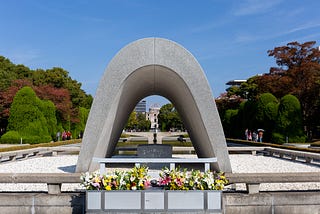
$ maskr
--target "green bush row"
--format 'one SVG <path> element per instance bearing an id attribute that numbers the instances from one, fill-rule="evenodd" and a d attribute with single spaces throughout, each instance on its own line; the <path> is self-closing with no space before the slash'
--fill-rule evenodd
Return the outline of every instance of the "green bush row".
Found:
<path id="1" fill-rule="evenodd" d="M 42 137 L 33 135 L 22 136 L 16 131 L 8 131 L 1 137 L 0 142 L 2 144 L 20 144 L 22 140 L 23 145 L 24 144 L 37 144 L 43 142 L 49 142 L 52 140 L 51 137 L 46 135 Z"/>
<path id="2" fill-rule="evenodd" d="M 70 130 L 74 138 L 78 138 L 82 136 L 88 116 L 89 110 L 79 106 L 78 113 L 78 122 L 71 123 L 70 119 L 70 115 L 68 115 L 68 121 L 64 121 L 57 113 L 55 104 L 48 100 L 40 100 L 32 88 L 26 86 L 19 90 L 14 97 L 13 101 L 10 108 L 10 115 L 8 121 L 7 132 L 0 138 L 0 143 L 4 143 L 9 144 L 9 143 L 16 144 L 21 142 L 21 138 L 23 143 L 34 144 L 53 141 L 51 140 L 58 140 L 56 134 L 65 130 Z"/>

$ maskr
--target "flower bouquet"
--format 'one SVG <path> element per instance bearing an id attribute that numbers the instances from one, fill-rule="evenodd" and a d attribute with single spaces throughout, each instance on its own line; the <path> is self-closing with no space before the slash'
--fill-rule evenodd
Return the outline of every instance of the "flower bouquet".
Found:
<path id="1" fill-rule="evenodd" d="M 159 186 L 161 186 L 167 190 L 223 190 L 224 186 L 229 183 L 228 181 L 222 172 L 218 173 L 209 171 L 205 172 L 201 172 L 200 170 L 195 170 L 187 171 L 187 169 L 180 170 L 180 167 L 172 170 L 167 169 L 169 168 L 164 168 L 159 175 L 160 176 L 159 181 Z"/>
<path id="2" fill-rule="evenodd" d="M 147 173 L 148 173 L 148 168 L 143 166 L 139 167 L 135 166 L 135 167 L 128 171 L 119 171 L 117 170 L 111 173 L 104 175 L 100 175 L 97 171 L 91 174 L 87 172 L 81 176 L 82 184 L 87 190 L 142 190 L 146 189 L 150 187 L 150 178 Z"/>
<path id="3" fill-rule="evenodd" d="M 81 176 L 82 184 L 87 189 L 86 200 L 87 211 L 108 210 L 159 210 L 163 211 L 168 210 L 221 210 L 221 191 L 215 190 L 222 190 L 228 182 L 223 173 L 209 172 L 201 172 L 198 170 L 187 171 L 187 169 L 180 170 L 180 168 L 170 170 L 167 168 L 162 169 L 159 175 L 159 179 L 150 181 L 150 176 L 148 176 L 148 168 L 144 166 L 136 166 L 128 171 L 115 171 L 102 176 L 97 172 L 91 173 L 86 173 Z M 151 184 L 159 188 L 151 188 L 147 191 L 142 191 L 150 188 Z M 109 191 L 111 190 L 119 190 L 117 191 Z"/>

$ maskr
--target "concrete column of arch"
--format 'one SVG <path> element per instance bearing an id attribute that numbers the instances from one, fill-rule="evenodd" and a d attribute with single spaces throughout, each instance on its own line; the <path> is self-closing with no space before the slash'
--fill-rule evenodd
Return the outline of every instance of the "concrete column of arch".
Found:
<path id="1" fill-rule="evenodd" d="M 141 99 L 151 95 L 159 95 L 165 97 L 171 101 L 177 109 L 186 127 L 198 157 L 217 157 L 218 162 L 213 165 L 214 169 L 220 171 L 231 172 L 231 166 L 229 158 L 224 134 L 219 116 L 209 84 L 201 67 L 191 53 L 177 43 L 161 38 L 145 38 L 129 44 L 119 51 L 109 64 L 100 82 L 92 105 L 82 141 L 82 145 L 79 156 L 76 169 L 77 172 L 93 171 L 98 168 L 97 164 L 92 162 L 92 157 L 111 157 L 119 137 L 130 113 Z"/>

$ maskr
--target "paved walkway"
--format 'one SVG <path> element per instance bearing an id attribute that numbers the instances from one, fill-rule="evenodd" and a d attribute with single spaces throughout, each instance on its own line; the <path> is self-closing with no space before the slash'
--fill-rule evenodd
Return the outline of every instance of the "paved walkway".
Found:
<path id="1" fill-rule="evenodd" d="M 16 146 L 21 146 L 30 145 L 28 144 L 0 144 L 0 148 L 4 148 Z"/>

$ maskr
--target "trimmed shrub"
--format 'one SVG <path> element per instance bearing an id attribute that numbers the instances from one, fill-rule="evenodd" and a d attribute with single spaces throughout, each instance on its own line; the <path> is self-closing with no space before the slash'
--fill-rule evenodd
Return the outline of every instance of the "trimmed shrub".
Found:
<path id="1" fill-rule="evenodd" d="M 276 97 L 270 93 L 264 93 L 259 96 L 259 97 L 257 101 L 257 111 L 255 116 L 256 122 L 256 128 L 263 129 L 265 130 L 264 137 L 263 136 L 264 141 L 270 141 L 272 133 L 274 129 L 277 118 L 278 113 L 278 109 L 279 103 Z"/>
<path id="2" fill-rule="evenodd" d="M 49 136 L 39 137 L 41 136 L 24 136 L 22 140 L 23 143 L 26 144 L 36 144 L 44 142 L 49 142 L 51 141 L 51 137 Z"/>
<path id="3" fill-rule="evenodd" d="M 267 112 L 267 105 L 270 103 L 278 103 L 278 101 L 276 97 L 270 93 L 264 93 L 260 95 L 257 101 L 257 107 L 256 118 L 257 122 L 262 124 L 264 123 L 267 116 L 266 114 Z"/>
<path id="4" fill-rule="evenodd" d="M 20 134 L 16 131 L 10 131 L 6 132 L 3 136 L 2 134 L 0 141 L 2 144 L 19 144 L 21 140 L 21 138 Z"/>
<path id="5" fill-rule="evenodd" d="M 47 107 L 52 105 L 47 102 L 45 104 L 38 98 L 32 88 L 28 87 L 24 87 L 19 90 L 15 96 L 12 104 L 10 110 L 10 114 L 8 122 L 8 131 L 17 131 L 23 139 L 25 139 L 31 143 L 47 142 L 51 140 L 51 137 L 48 131 L 48 124 L 42 110 Z M 50 110 L 46 111 L 50 113 Z M 49 118 L 50 114 L 47 114 Z M 49 124 L 52 122 L 51 120 Z"/>
<path id="6" fill-rule="evenodd" d="M 303 131 L 302 122 L 302 115 L 300 103 L 296 97 L 292 95 L 286 95 L 281 99 L 278 111 L 278 117 L 274 134 L 273 132 L 272 142 L 281 144 L 285 142 L 287 138 L 289 143 L 299 142 L 305 142 L 306 138 Z"/>
<path id="7" fill-rule="evenodd" d="M 56 134 L 57 130 L 57 125 L 56 112 L 56 108 L 53 102 L 52 102 L 48 100 L 42 100 L 41 102 L 40 109 L 42 112 L 46 120 L 47 124 L 48 131 L 52 139 L 55 139 Z"/>

